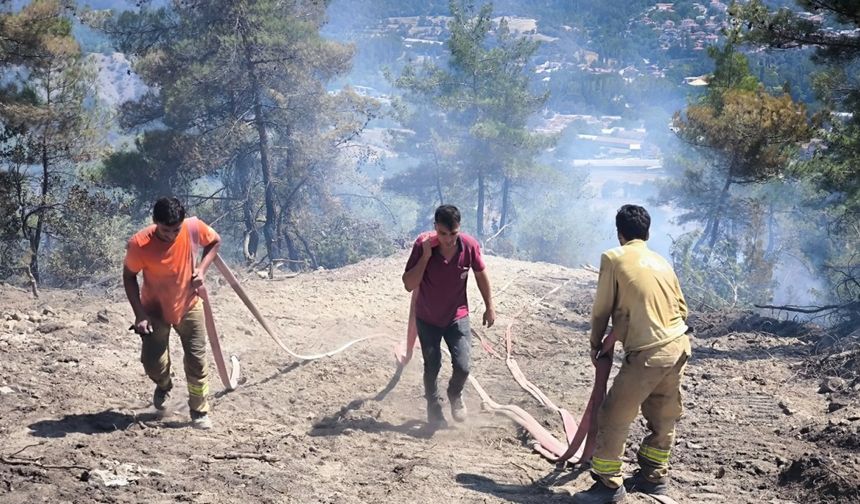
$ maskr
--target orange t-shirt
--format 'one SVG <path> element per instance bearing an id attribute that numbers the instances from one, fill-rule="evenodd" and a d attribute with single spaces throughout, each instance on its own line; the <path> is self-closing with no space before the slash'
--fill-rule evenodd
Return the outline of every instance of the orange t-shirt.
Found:
<path id="1" fill-rule="evenodd" d="M 191 260 L 192 252 L 192 241 L 189 229 L 189 219 L 182 223 L 182 229 L 173 243 L 166 243 L 155 236 L 156 225 L 152 224 L 132 236 L 128 241 L 124 265 L 133 273 L 143 272 L 143 285 L 141 291 L 141 301 L 148 315 L 158 317 L 173 325 L 179 324 L 181 320 L 197 301 L 196 292 L 191 288 L 192 268 Z M 209 226 L 198 219 L 198 238 L 200 248 L 204 247 L 219 239 L 219 235 Z"/>

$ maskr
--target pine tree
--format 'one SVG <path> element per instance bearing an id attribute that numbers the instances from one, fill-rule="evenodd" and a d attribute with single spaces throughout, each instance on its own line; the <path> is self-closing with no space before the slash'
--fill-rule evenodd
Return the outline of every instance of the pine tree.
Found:
<path id="1" fill-rule="evenodd" d="M 771 10 L 760 0 L 752 0 L 748 3 L 734 5 L 732 14 L 745 26 L 745 42 L 752 47 L 785 50 L 815 48 L 813 60 L 825 68 L 813 81 L 824 108 L 819 116 L 823 129 L 819 134 L 820 143 L 813 156 L 794 165 L 793 174 L 814 184 L 821 191 L 801 203 L 813 217 L 816 227 L 802 246 L 807 256 L 828 280 L 828 308 L 816 310 L 818 314 L 836 313 L 844 332 L 851 332 L 860 322 L 860 251 L 860 87 L 854 70 L 860 57 L 860 41 L 856 36 L 856 28 L 860 27 L 860 13 L 856 0 L 800 1 L 796 3 L 807 12 L 785 9 Z M 855 30 L 845 29 L 843 25 L 854 26 Z"/>
<path id="2" fill-rule="evenodd" d="M 63 2 L 56 0 L 35 0 L 16 13 L 0 13 L 0 62 L 7 71 L 16 73 L 16 78 L 3 90 L 0 102 L 0 119 L 3 125 L 2 138 L 6 190 L 14 195 L 14 203 L 8 207 L 14 209 L 21 234 L 26 241 L 29 257 L 26 268 L 36 281 L 41 280 L 40 251 L 48 235 L 56 234 L 51 222 L 61 218 L 66 206 L 66 192 L 75 174 L 76 164 L 91 158 L 96 137 L 94 110 L 87 100 L 92 94 L 94 70 L 84 57 L 72 33 L 72 22 Z"/>
<path id="3" fill-rule="evenodd" d="M 435 106 L 445 114 L 441 117 L 411 116 L 416 121 L 434 121 L 416 139 L 432 157 L 403 179 L 430 180 L 441 201 L 445 186 L 467 186 L 473 193 L 476 224 L 475 231 L 478 236 L 484 236 L 491 190 L 497 190 L 499 196 L 497 226 L 504 229 L 512 213 L 512 190 L 517 182 L 534 175 L 540 169 L 535 160 L 538 153 L 552 143 L 551 139 L 531 133 L 526 126 L 528 119 L 542 107 L 548 96 L 544 94 L 534 95 L 529 88 L 528 64 L 539 45 L 535 42 L 517 37 L 509 30 L 504 19 L 497 25 L 492 18 L 492 4 L 486 4 L 477 13 L 463 3 L 452 1 L 450 7 L 452 18 L 449 25 L 450 37 L 447 42 L 449 60 L 445 69 L 432 64 L 407 67 L 396 81 L 396 85 L 408 93 L 408 100 L 418 103 L 417 107 Z"/>
<path id="4" fill-rule="evenodd" d="M 136 152 L 108 164 L 114 177 L 133 156 L 146 175 L 143 180 L 159 179 L 182 186 L 205 174 L 219 174 L 226 185 L 228 203 L 240 203 L 240 221 L 244 223 L 246 256 L 250 260 L 256 255 L 258 206 L 264 209 L 262 232 L 269 262 L 282 259 L 282 247 L 295 262 L 300 254 L 298 220 L 305 207 L 327 197 L 338 150 L 361 130 L 375 113 L 375 104 L 351 92 L 328 93 L 324 84 L 349 69 L 353 47 L 324 39 L 319 32 L 325 20 L 326 2 L 217 0 L 206 2 L 176 2 L 169 8 L 124 13 L 102 26 L 122 51 L 135 55 L 134 70 L 155 90 L 136 103 L 125 106 L 126 127 L 136 127 L 160 121 L 167 130 L 151 129 L 145 132 Z M 164 158 L 178 151 L 182 154 L 161 173 Z M 163 141 L 147 141 L 161 135 Z M 177 147 L 162 151 L 165 144 Z"/>

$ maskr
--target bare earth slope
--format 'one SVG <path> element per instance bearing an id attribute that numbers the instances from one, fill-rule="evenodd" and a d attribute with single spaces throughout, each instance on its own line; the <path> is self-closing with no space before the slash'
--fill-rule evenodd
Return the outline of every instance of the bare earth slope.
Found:
<path id="1" fill-rule="evenodd" d="M 447 502 L 570 502 L 570 493 L 592 484 L 586 471 L 557 468 L 529 450 L 526 436 L 506 419 L 482 413 L 475 392 L 467 388 L 470 421 L 434 432 L 426 427 L 419 358 L 397 376 L 391 347 L 404 336 L 409 301 L 399 279 L 406 257 L 400 256 L 370 260 L 335 271 L 315 272 L 284 281 L 247 280 L 245 288 L 291 347 L 303 353 L 331 349 L 348 340 L 373 333 L 380 336 L 326 360 L 300 364 L 289 358 L 266 336 L 230 289 L 212 275 L 209 284 L 225 348 L 241 357 L 245 381 L 237 391 L 225 394 L 213 372 L 213 431 L 196 431 L 187 426 L 181 347 L 175 337 L 172 349 L 176 385 L 169 414 L 159 418 L 150 404 L 152 388 L 138 361 L 139 337 L 127 330 L 131 313 L 118 286 L 100 294 L 50 290 L 34 301 L 26 291 L 5 285 L 0 290 L 0 501 L 11 504 L 41 502 L 231 502 L 408 503 Z M 856 447 L 807 441 L 808 434 L 836 428 L 856 441 L 860 422 L 856 401 L 832 412 L 824 394 L 792 366 L 801 360 L 805 346 L 798 340 L 759 333 L 734 333 L 697 337 L 686 383 L 685 408 L 673 460 L 675 483 L 672 496 L 679 502 L 854 502 L 860 464 Z M 491 330 L 480 329 L 497 350 L 511 316 L 529 305 L 515 329 L 515 355 L 526 375 L 556 402 L 580 416 L 594 375 L 587 356 L 586 332 L 596 273 L 491 257 L 487 261 L 496 292 L 498 321 Z M 482 350 L 476 341 L 473 346 L 473 373 L 497 402 L 519 404 L 560 435 L 560 422 L 516 385 L 503 363 Z M 627 454 L 631 461 L 645 428 L 636 421 Z M 483 310 L 474 282 L 470 282 L 475 328 Z M 536 300 L 562 283 L 564 287 L 538 304 Z M 445 363 L 441 380 L 450 376 L 450 364 Z M 650 502 L 642 496 L 631 496 L 629 502 Z"/>

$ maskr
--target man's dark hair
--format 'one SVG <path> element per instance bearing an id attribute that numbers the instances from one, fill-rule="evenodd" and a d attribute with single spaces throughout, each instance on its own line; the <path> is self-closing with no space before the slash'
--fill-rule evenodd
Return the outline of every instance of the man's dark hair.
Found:
<path id="1" fill-rule="evenodd" d="M 165 225 L 172 226 L 180 223 L 186 218 L 186 212 L 181 202 L 176 197 L 163 197 L 157 200 L 153 208 L 153 221 Z"/>
<path id="2" fill-rule="evenodd" d="M 651 220 L 650 216 L 645 208 L 637 205 L 628 205 L 621 206 L 616 215 L 616 227 L 618 232 L 627 240 L 641 239 L 642 240 L 648 240 Z"/>
<path id="3" fill-rule="evenodd" d="M 444 225 L 450 230 L 452 230 L 460 225 L 461 215 L 457 207 L 450 205 L 440 205 L 435 212 L 434 219 L 436 223 Z"/>

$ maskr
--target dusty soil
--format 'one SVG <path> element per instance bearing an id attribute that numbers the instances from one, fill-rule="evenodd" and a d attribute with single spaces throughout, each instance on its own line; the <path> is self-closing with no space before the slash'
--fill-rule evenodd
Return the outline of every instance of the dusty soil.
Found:
<path id="1" fill-rule="evenodd" d="M 403 337 L 409 300 L 398 280 L 406 255 L 370 260 L 340 270 L 316 272 L 277 282 L 246 278 L 247 291 L 293 349 L 309 352 L 333 348 L 350 339 L 375 333 L 380 336 L 329 359 L 301 364 L 284 355 L 251 318 L 236 296 L 213 276 L 209 282 L 225 348 L 241 357 L 245 382 L 236 392 L 214 394 L 211 432 L 189 428 L 179 344 L 172 347 L 176 387 L 168 415 L 158 416 L 150 404 L 152 388 L 138 361 L 139 339 L 127 330 L 131 314 L 119 284 L 104 291 L 44 291 L 37 301 L 15 286 L 0 286 L 0 501 L 11 504 L 41 502 L 295 502 L 344 503 L 387 502 L 570 502 L 570 493 L 591 485 L 587 471 L 553 466 L 528 449 L 527 437 L 506 419 L 481 412 L 476 394 L 468 389 L 470 420 L 436 432 L 426 427 L 419 359 L 412 362 L 401 375 L 396 374 L 391 346 Z M 860 384 L 843 381 L 823 383 L 805 374 L 809 342 L 795 335 L 777 336 L 764 328 L 702 320 L 685 384 L 685 409 L 673 455 L 674 497 L 678 502 L 777 503 L 859 502 L 860 496 L 860 408 L 857 401 Z M 529 306 L 516 328 L 515 355 L 526 375 L 554 400 L 579 415 L 589 393 L 592 369 L 587 356 L 586 331 L 596 275 L 587 271 L 489 257 L 488 264 L 497 294 L 498 324 L 482 333 L 497 347 L 511 316 Z M 517 386 L 504 365 L 474 343 L 474 374 L 497 402 L 520 404 L 560 435 L 560 421 Z M 633 426 L 627 456 L 631 462 L 645 426 L 639 419 Z M 472 281 L 470 298 L 479 321 L 482 307 Z M 564 287 L 540 303 L 535 301 L 561 283 Z M 629 502 L 649 502 L 642 496 L 631 496 Z M 445 365 L 441 379 L 450 376 L 450 365 Z M 222 390 L 214 376 L 212 390 Z"/>

